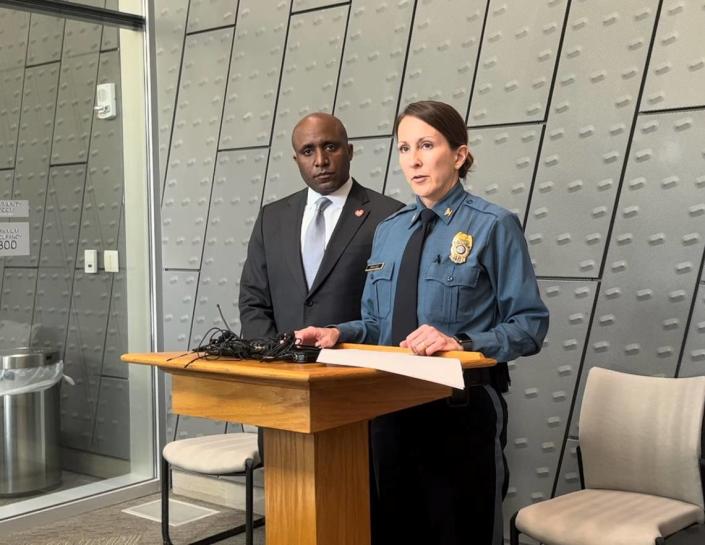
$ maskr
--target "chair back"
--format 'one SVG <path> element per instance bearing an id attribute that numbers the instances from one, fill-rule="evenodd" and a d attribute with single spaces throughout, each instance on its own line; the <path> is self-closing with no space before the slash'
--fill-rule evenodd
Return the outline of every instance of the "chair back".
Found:
<path id="1" fill-rule="evenodd" d="M 661 496 L 679 500 L 705 508 L 703 500 L 703 482 L 700 469 L 703 432 L 703 415 L 705 404 L 705 377 L 683 378 L 663 378 L 632 375 L 596 367 L 590 370 L 583 399 L 579 424 L 579 437 L 586 488 L 613 489 Z"/>

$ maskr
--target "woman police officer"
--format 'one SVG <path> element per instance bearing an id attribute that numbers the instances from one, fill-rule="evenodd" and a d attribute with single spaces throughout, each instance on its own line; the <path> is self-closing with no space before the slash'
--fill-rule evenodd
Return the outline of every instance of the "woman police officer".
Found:
<path id="1" fill-rule="evenodd" d="M 328 347 L 342 341 L 407 347 L 420 356 L 448 350 L 474 350 L 501 362 L 488 373 L 465 372 L 466 388 L 450 397 L 380 417 L 371 422 L 372 482 L 371 486 L 373 544 L 496 545 L 502 544 L 502 499 L 506 493 L 508 474 L 502 450 L 506 443 L 506 404 L 500 393 L 507 390 L 509 380 L 506 361 L 539 352 L 548 326 L 548 310 L 542 302 L 519 221 L 514 214 L 465 191 L 460 182 L 472 164 L 464 120 L 450 105 L 433 101 L 410 103 L 395 122 L 400 165 L 417 199 L 378 225 L 375 235 L 362 302 L 362 319 L 325 328 L 309 327 L 295 333 L 302 343 Z"/>

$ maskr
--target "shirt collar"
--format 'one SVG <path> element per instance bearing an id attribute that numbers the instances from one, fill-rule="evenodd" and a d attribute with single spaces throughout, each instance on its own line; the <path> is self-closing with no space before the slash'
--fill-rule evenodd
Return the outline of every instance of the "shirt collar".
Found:
<path id="1" fill-rule="evenodd" d="M 466 195 L 465 189 L 460 181 L 432 208 L 436 214 L 444 223 L 449 224 L 459 207 L 465 199 Z M 410 228 L 417 221 L 421 210 L 425 207 L 418 196 L 416 198 L 416 210 L 410 222 Z"/>
<path id="2" fill-rule="evenodd" d="M 331 200 L 331 204 L 330 207 L 343 207 L 352 186 L 352 179 L 350 176 L 347 181 L 339 188 L 335 191 L 325 196 Z M 313 206 L 318 199 L 323 195 L 319 194 L 309 187 L 308 190 L 306 207 Z"/>

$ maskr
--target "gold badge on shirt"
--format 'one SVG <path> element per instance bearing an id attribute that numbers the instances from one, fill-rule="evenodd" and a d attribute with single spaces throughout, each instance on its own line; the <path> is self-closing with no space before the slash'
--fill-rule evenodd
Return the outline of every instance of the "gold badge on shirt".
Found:
<path id="1" fill-rule="evenodd" d="M 450 260 L 457 264 L 461 264 L 466 262 L 470 253 L 473 243 L 473 237 L 470 235 L 459 231 L 454 237 L 451 245 Z"/>

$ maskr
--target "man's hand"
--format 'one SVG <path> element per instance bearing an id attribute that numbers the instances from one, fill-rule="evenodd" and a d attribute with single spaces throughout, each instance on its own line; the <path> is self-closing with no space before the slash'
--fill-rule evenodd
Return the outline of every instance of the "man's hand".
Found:
<path id="1" fill-rule="evenodd" d="M 313 345 L 320 348 L 329 348 L 337 344 L 341 332 L 336 328 L 323 328 L 310 326 L 294 332 L 298 344 L 309 345 Z"/>
<path id="2" fill-rule="evenodd" d="M 463 347 L 453 338 L 444 334 L 434 327 L 424 324 L 408 335 L 406 339 L 400 343 L 401 347 L 411 349 L 414 354 L 429 356 L 441 351 L 462 351 Z"/>

